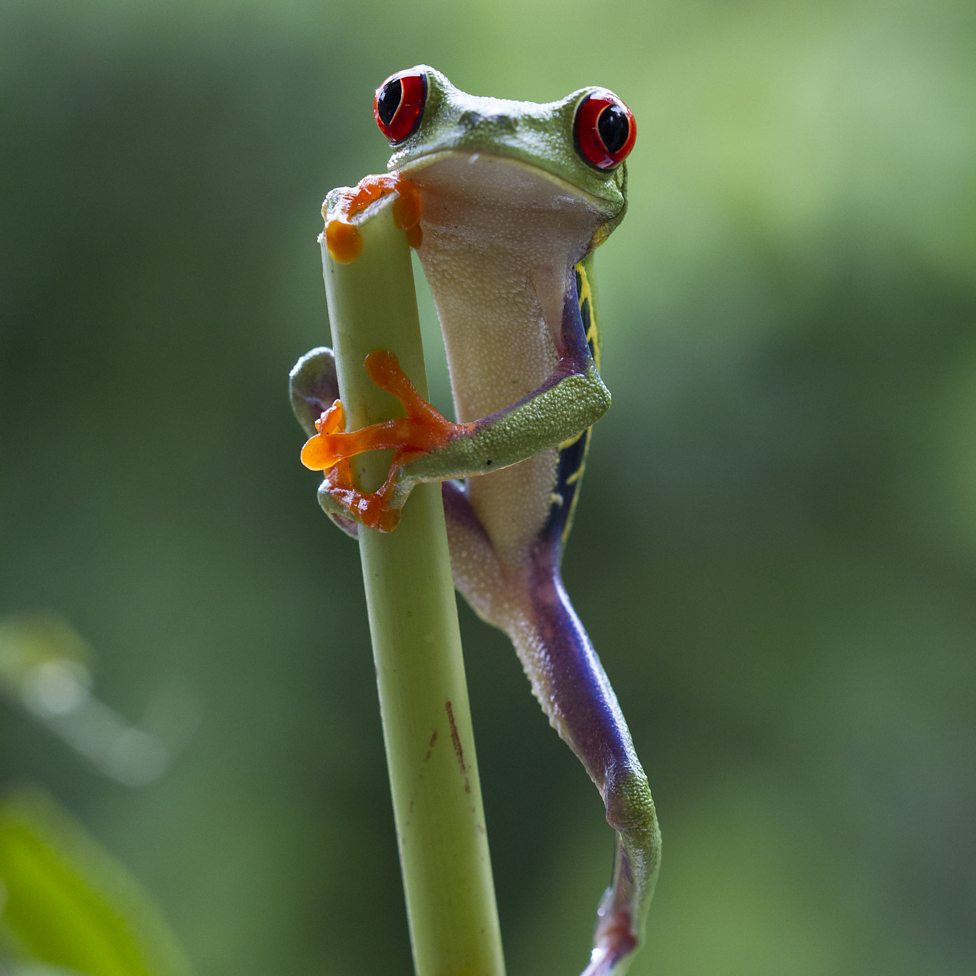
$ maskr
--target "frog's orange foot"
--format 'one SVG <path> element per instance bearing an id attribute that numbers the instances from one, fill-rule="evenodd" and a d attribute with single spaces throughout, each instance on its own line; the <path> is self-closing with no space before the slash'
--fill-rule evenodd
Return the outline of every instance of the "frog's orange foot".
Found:
<path id="1" fill-rule="evenodd" d="M 345 412 L 340 400 L 336 399 L 330 408 L 322 413 L 319 419 L 314 424 L 317 433 L 310 438 L 304 446 L 301 455 L 302 464 L 313 470 L 325 470 L 333 466 L 339 458 L 333 459 L 325 452 L 323 438 L 343 430 L 345 426 Z"/>
<path id="2" fill-rule="evenodd" d="M 417 457 L 445 446 L 453 439 L 469 431 L 470 426 L 449 421 L 421 396 L 401 368 L 395 355 L 382 349 L 369 354 L 364 364 L 368 374 L 375 384 L 400 400 L 407 415 L 346 432 L 343 404 L 338 400 L 315 422 L 316 434 L 307 441 L 302 451 L 301 460 L 306 467 L 326 472 L 319 499 L 330 514 L 355 520 L 379 531 L 393 531 L 399 520 L 399 512 L 407 493 L 401 486 L 402 465 Z M 374 492 L 364 492 L 356 487 L 349 458 L 364 452 L 391 449 L 394 453 L 385 483 Z"/>
<path id="3" fill-rule="evenodd" d="M 340 460 L 327 473 L 320 491 L 320 500 L 328 512 L 334 516 L 350 518 L 368 527 L 381 532 L 392 532 L 399 522 L 400 509 L 389 506 L 390 497 L 397 483 L 398 467 L 392 467 L 386 481 L 376 492 L 363 492 L 355 487 L 349 460 Z"/>
<path id="4" fill-rule="evenodd" d="M 370 353 L 365 359 L 365 369 L 375 384 L 400 400 L 407 415 L 371 425 L 349 432 L 343 430 L 345 423 L 341 404 L 338 400 L 316 423 L 317 433 L 303 446 L 301 462 L 313 470 L 329 471 L 341 461 L 367 451 L 389 449 L 394 451 L 393 467 L 398 467 L 416 457 L 444 446 L 451 440 L 467 430 L 467 426 L 451 422 L 420 396 L 392 353 L 381 350 Z"/>

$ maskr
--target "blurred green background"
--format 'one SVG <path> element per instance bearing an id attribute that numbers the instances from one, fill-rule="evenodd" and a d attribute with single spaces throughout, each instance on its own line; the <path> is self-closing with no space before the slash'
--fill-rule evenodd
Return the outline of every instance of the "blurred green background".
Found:
<path id="1" fill-rule="evenodd" d="M 201 975 L 408 973 L 408 947 L 356 548 L 320 515 L 285 392 L 288 367 L 328 333 L 316 238 L 325 191 L 383 168 L 388 151 L 370 116 L 371 91 L 389 72 L 426 60 L 470 92 L 547 101 L 590 82 L 616 89 L 639 119 L 627 219 L 599 255 L 604 364 L 615 407 L 598 428 L 566 570 L 568 585 L 618 690 L 659 802 L 666 861 L 636 974 L 970 974 L 976 965 L 973 735 L 976 615 L 976 71 L 976 10 L 970 1 L 889 2 L 662 0 L 394 4 L 290 0 L 4 2 L 0 19 L 0 614 L 57 610 L 97 649 L 96 694 L 132 723 L 149 711 L 189 737 L 163 774 L 136 789 L 105 776 L 15 704 L 0 702 L 0 782 L 44 785 L 155 895 Z M 586 958 L 596 901 L 610 869 L 611 840 L 595 790 L 541 717 L 510 647 L 463 608 L 462 623 L 508 965 L 513 975 L 576 973 Z"/>

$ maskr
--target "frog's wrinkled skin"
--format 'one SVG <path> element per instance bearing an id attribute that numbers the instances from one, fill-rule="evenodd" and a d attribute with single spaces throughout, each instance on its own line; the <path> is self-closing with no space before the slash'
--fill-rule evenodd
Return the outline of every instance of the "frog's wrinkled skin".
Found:
<path id="1" fill-rule="evenodd" d="M 421 66 L 391 77 L 377 92 L 376 119 L 396 147 L 388 165 L 420 188 L 422 241 L 418 253 L 436 304 L 447 350 L 457 422 L 448 424 L 439 445 L 394 466 L 380 506 L 395 515 L 417 481 L 442 480 L 455 584 L 480 616 L 509 634 L 549 722 L 577 755 L 600 792 L 618 843 L 612 883 L 600 904 L 593 951 L 583 976 L 622 975 L 639 941 L 659 866 L 660 840 L 653 801 L 613 689 L 562 585 L 560 562 L 576 502 L 591 425 L 608 409 L 610 397 L 598 373 L 599 350 L 590 274 L 591 253 L 624 217 L 626 176 L 622 158 L 633 144 L 634 120 L 616 97 L 602 89 L 582 89 L 557 102 L 541 104 L 467 96 L 431 67 Z M 315 420 L 339 397 L 331 351 L 318 348 L 300 359 L 292 374 L 292 400 L 298 417 L 312 437 L 303 456 L 331 458 L 309 466 L 333 467 L 335 460 L 364 450 L 363 432 L 343 432 Z M 319 493 L 323 509 L 353 535 L 359 510 L 348 503 L 353 489 L 329 473 Z M 607 103 L 614 107 L 595 136 L 592 121 Z"/>

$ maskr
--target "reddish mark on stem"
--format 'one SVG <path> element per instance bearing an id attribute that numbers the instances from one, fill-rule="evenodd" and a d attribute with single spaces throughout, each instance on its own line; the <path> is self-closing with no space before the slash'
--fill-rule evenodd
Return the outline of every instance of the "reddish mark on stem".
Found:
<path id="1" fill-rule="evenodd" d="M 452 742 L 454 750 L 458 763 L 460 772 L 464 778 L 464 785 L 465 793 L 470 793 L 470 784 L 464 759 L 463 747 L 461 743 L 453 713 L 452 701 L 448 700 L 444 703 L 449 723 Z"/>
<path id="2" fill-rule="evenodd" d="M 424 757 L 424 762 L 429 761 L 432 755 L 432 752 L 437 740 L 438 736 L 436 728 L 432 733 L 429 741 L 427 751 Z"/>

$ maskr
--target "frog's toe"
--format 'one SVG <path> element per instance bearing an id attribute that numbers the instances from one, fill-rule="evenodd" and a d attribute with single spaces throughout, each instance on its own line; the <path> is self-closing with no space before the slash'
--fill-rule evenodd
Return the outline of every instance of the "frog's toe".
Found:
<path id="1" fill-rule="evenodd" d="M 393 467 L 383 485 L 376 492 L 363 492 L 355 486 L 349 461 L 344 459 L 336 463 L 327 473 L 318 490 L 318 499 L 321 509 L 341 528 L 355 538 L 359 523 L 381 532 L 392 532 L 399 523 L 400 509 L 406 494 L 398 481 L 399 468 Z"/>
<path id="2" fill-rule="evenodd" d="M 334 353 L 330 348 L 318 347 L 303 355 L 294 366 L 289 375 L 289 393 L 293 411 L 302 428 L 311 436 L 316 433 L 315 423 L 324 411 L 328 410 L 339 396 Z"/>
<path id="3" fill-rule="evenodd" d="M 323 480 L 318 489 L 317 494 L 318 502 L 324 513 L 334 520 L 337 518 L 348 520 L 351 518 L 348 508 L 342 505 L 335 495 L 334 486 L 330 484 L 327 480 Z"/>
<path id="4" fill-rule="evenodd" d="M 324 480 L 318 490 L 318 499 L 320 507 L 335 525 L 352 538 L 358 538 L 358 524 L 350 514 L 349 510 L 333 497 L 328 484 Z"/>

